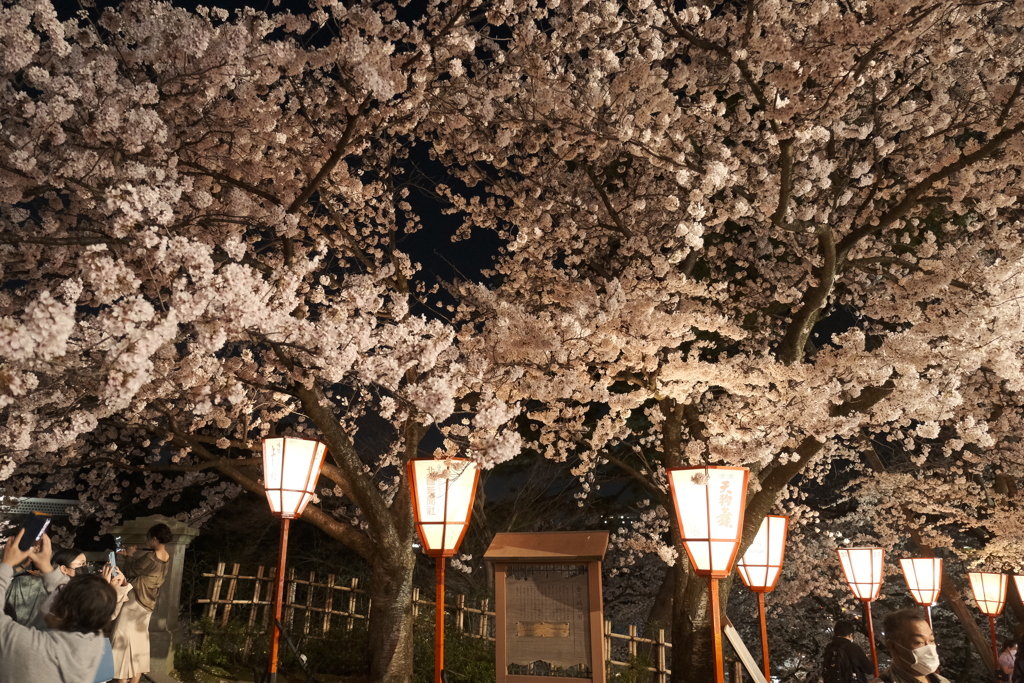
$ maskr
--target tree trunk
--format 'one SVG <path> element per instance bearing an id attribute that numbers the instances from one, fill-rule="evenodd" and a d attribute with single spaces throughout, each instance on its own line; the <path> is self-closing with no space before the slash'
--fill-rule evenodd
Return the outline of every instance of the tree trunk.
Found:
<path id="1" fill-rule="evenodd" d="M 368 639 L 371 681 L 383 683 L 408 683 L 412 680 L 413 664 L 413 634 L 414 624 L 412 606 L 414 555 L 410 542 L 408 550 L 387 557 L 382 553 L 372 564 L 373 577 L 370 585 L 371 605 L 368 627 Z"/>

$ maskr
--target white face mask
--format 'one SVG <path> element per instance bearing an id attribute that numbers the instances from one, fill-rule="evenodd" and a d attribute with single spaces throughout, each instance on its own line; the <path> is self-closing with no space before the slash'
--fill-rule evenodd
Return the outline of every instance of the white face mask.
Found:
<path id="1" fill-rule="evenodd" d="M 901 645 L 897 644 L 902 649 L 908 653 L 912 662 L 909 666 L 910 670 L 920 675 L 926 675 L 936 672 L 940 663 L 935 644 L 926 645 L 912 650 Z"/>

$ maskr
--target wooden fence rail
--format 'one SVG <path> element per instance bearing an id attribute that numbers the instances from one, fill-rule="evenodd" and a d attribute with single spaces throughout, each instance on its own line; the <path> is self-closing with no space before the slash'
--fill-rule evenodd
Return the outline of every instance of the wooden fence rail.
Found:
<path id="1" fill-rule="evenodd" d="M 293 569 L 288 569 L 285 581 L 282 621 L 291 634 L 308 638 L 326 638 L 334 629 L 343 628 L 348 631 L 368 619 L 371 602 L 367 591 L 359 587 L 359 579 L 341 580 L 333 573 L 319 580 L 314 573 L 299 578 Z M 235 625 L 245 626 L 244 654 L 250 653 L 255 639 L 269 631 L 272 612 L 272 595 L 276 569 L 259 566 L 254 574 L 242 574 L 238 563 L 228 573 L 226 563 L 219 563 L 215 572 L 202 574 L 208 581 L 207 597 L 197 601 L 205 606 L 204 614 L 215 629 Z M 629 625 L 626 634 L 613 632 L 612 621 L 604 621 L 604 658 L 612 673 L 630 666 L 639 666 L 652 673 L 655 683 L 667 683 L 670 672 L 671 643 L 666 642 L 664 629 L 658 629 L 653 639 L 641 636 L 636 625 Z M 448 603 L 454 627 L 467 636 L 490 641 L 495 640 L 495 616 L 489 599 L 481 600 L 476 607 L 467 606 L 465 595 L 457 595 Z M 423 608 L 433 610 L 435 603 L 421 598 L 419 588 L 413 588 L 413 614 L 417 618 Z M 650 659 L 640 660 L 641 648 Z"/>

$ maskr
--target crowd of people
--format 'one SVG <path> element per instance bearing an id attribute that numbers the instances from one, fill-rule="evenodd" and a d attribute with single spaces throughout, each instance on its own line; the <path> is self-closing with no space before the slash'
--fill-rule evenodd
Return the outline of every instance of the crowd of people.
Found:
<path id="1" fill-rule="evenodd" d="M 173 538 L 169 527 L 159 523 L 147 531 L 147 549 L 139 551 L 134 545 L 125 548 L 115 566 L 106 563 L 99 572 L 91 571 L 84 553 L 76 549 L 54 549 L 45 533 L 28 551 L 19 548 L 24 529 L 6 544 L 0 564 L 0 595 L 5 598 L 0 620 L 0 683 L 102 683 L 109 681 L 138 683 L 150 667 L 149 621 L 168 571 L 170 557 L 165 546 Z"/>
<path id="2" fill-rule="evenodd" d="M 823 656 L 822 683 L 949 683 L 948 679 L 939 673 L 940 662 L 932 629 L 926 616 L 920 609 L 908 608 L 889 613 L 883 623 L 886 648 L 890 656 L 890 666 L 875 678 L 873 663 L 853 640 L 854 634 L 859 630 L 857 622 L 850 620 L 839 621 L 835 624 L 832 641 L 826 648 Z M 1006 640 L 997 662 L 999 680 L 1011 683 L 1024 683 L 1024 658 L 1016 659 L 1017 645 L 1016 640 Z"/>

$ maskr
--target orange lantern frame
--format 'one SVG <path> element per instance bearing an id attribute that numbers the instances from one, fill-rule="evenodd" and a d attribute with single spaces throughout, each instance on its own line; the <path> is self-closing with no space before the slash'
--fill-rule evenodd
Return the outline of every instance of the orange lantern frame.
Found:
<path id="1" fill-rule="evenodd" d="M 411 495 L 415 526 L 425 554 L 435 558 L 436 564 L 435 607 L 435 683 L 442 683 L 444 676 L 444 639 L 445 571 L 447 558 L 455 555 L 469 527 L 479 478 L 479 467 L 476 462 L 465 458 L 452 458 L 442 459 L 422 458 L 410 460 L 407 464 L 407 472 Z M 470 467 L 473 478 L 463 520 L 454 522 L 462 525 L 454 545 L 448 547 L 447 540 L 448 527 L 452 525 L 448 520 L 450 479 L 445 477 L 443 509 L 440 522 L 425 522 L 421 520 L 423 513 L 421 507 L 426 503 L 420 498 L 418 485 L 421 474 L 416 464 L 425 465 L 436 463 L 440 466 L 446 467 L 455 462 L 465 463 L 465 467 L 457 476 L 462 477 Z M 426 527 L 441 525 L 441 547 L 436 549 L 431 546 Z"/>
<path id="2" fill-rule="evenodd" d="M 848 585 L 856 598 L 862 601 L 864 607 L 870 647 L 876 678 L 879 677 L 879 671 L 877 651 L 870 603 L 878 597 L 884 577 L 884 549 L 879 547 L 855 547 L 853 548 L 837 548 L 837 555 Z M 854 561 L 853 553 L 860 555 L 866 552 L 870 553 L 869 560 L 871 564 L 868 577 L 860 576 Z M 871 590 L 863 590 L 866 585 Z"/>
<path id="3" fill-rule="evenodd" d="M 995 623 L 995 618 L 1000 615 L 1005 607 L 1008 582 L 1007 574 L 988 572 L 969 572 L 968 575 L 974 599 L 980 611 L 988 617 L 995 666 L 997 671 L 999 670 L 998 657 L 998 646 Z M 995 589 L 995 596 L 990 592 Z"/>
<path id="4" fill-rule="evenodd" d="M 922 558 L 906 558 L 900 559 L 901 569 L 912 597 L 917 604 L 925 608 L 930 629 L 932 626 L 932 620 L 931 607 L 936 604 L 941 593 L 943 570 L 943 562 L 941 558 L 926 557 Z"/>
<path id="5" fill-rule="evenodd" d="M 690 467 L 668 468 L 667 473 L 679 531 L 683 544 L 695 573 L 708 579 L 709 587 L 711 626 L 715 660 L 715 683 L 724 683 L 724 663 L 719 591 L 719 579 L 727 577 L 731 573 L 741 541 L 749 475 L 749 469 L 742 467 L 716 466 L 696 466 Z M 701 529 L 688 528 L 684 523 L 683 502 L 691 503 L 692 499 L 683 497 L 683 484 L 688 473 L 698 477 L 703 471 L 705 480 L 703 484 L 693 482 L 693 486 L 708 489 L 716 472 L 741 472 L 738 482 L 731 476 L 732 483 L 736 484 L 734 492 L 723 484 L 731 480 L 720 480 L 717 504 L 713 505 L 713 497 L 709 491 L 705 492 L 703 500 L 704 525 Z M 707 568 L 701 568 L 700 563 L 695 559 L 693 546 L 706 543 L 708 564 Z M 733 528 L 731 535 L 715 536 L 712 532 L 714 512 L 719 513 L 716 526 Z M 719 562 L 716 568 L 716 558 L 722 560 L 721 546 L 728 543 L 733 544 L 726 563 Z M 735 510 L 735 520 L 730 516 L 727 524 L 721 522 L 723 514 L 728 513 L 727 506 Z M 699 512 L 701 508 L 699 503 L 695 509 Z"/>
<path id="6" fill-rule="evenodd" d="M 284 582 L 290 520 L 299 518 L 313 497 L 316 485 L 327 451 L 326 445 L 317 440 L 298 437 L 266 437 L 262 441 L 265 492 L 272 514 L 281 520 L 281 528 L 278 563 L 276 573 L 273 603 L 274 619 L 271 636 L 268 673 L 268 683 L 276 683 L 279 652 Z M 291 477 L 287 471 L 289 462 L 289 444 L 300 442 L 307 451 L 301 463 L 305 472 L 302 488 L 296 488 L 287 484 L 297 484 L 298 480 Z M 280 461 L 272 468 L 268 448 L 273 448 L 274 442 L 281 442 Z M 285 510 L 286 494 L 299 495 L 296 503 Z M 276 481 L 277 486 L 270 486 L 271 481 Z"/>
<path id="7" fill-rule="evenodd" d="M 781 515 L 767 515 L 763 521 L 755 538 L 744 555 L 736 564 L 737 571 L 742 581 L 748 588 L 757 593 L 761 631 L 763 662 L 763 669 L 766 681 L 771 681 L 766 619 L 765 594 L 774 590 L 781 575 L 785 554 L 789 517 Z M 777 557 L 777 562 L 773 562 L 773 555 Z"/>

